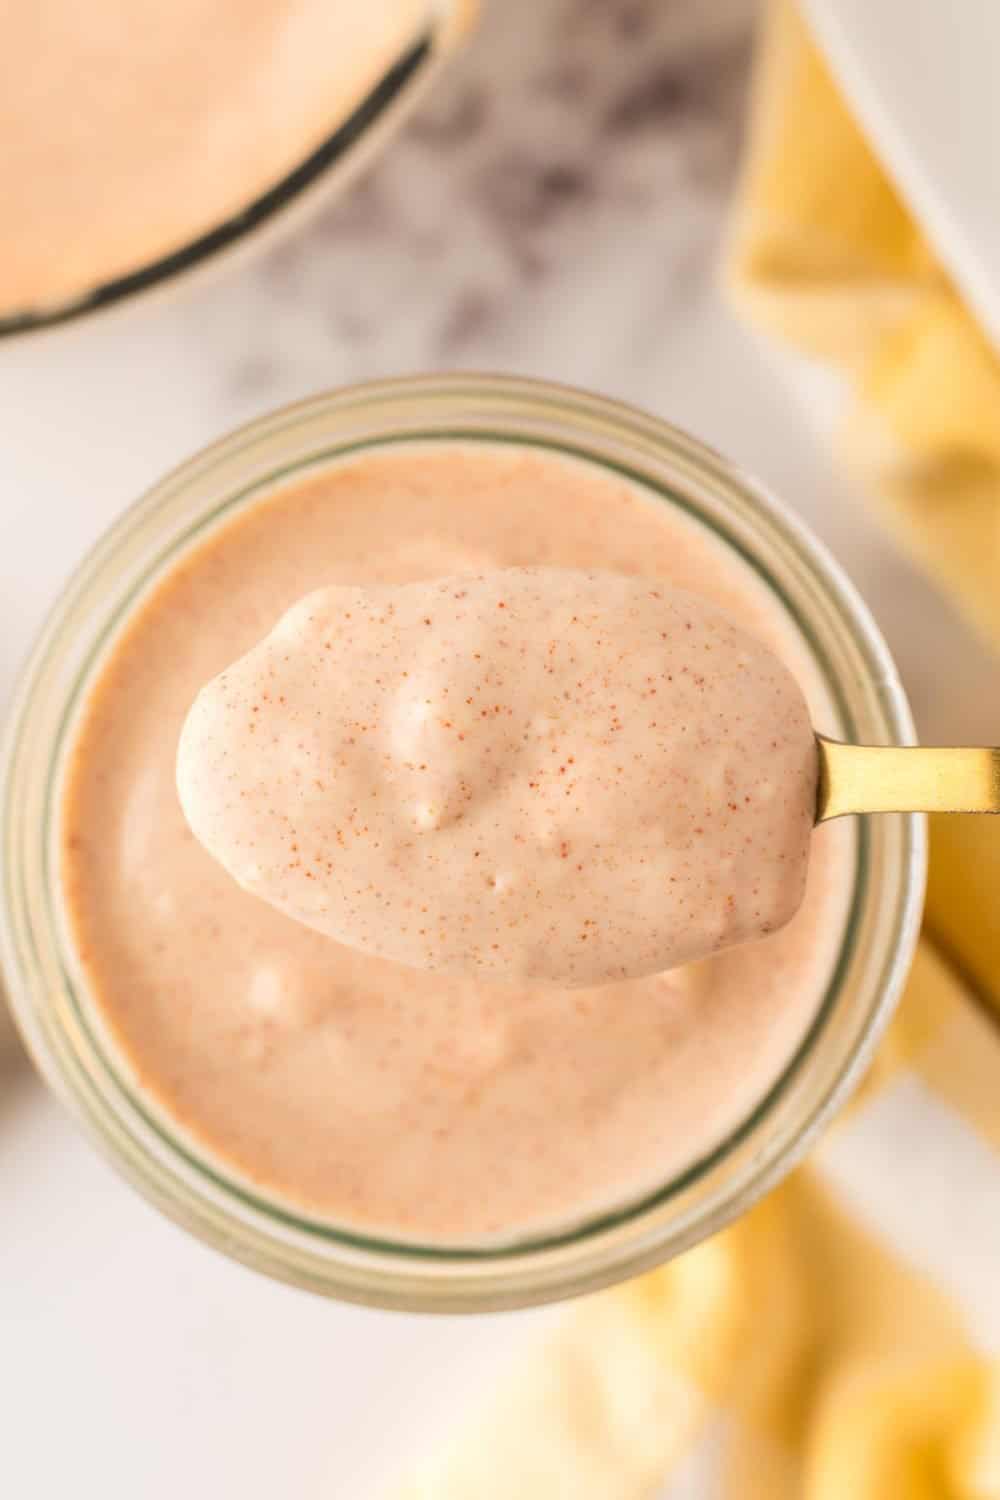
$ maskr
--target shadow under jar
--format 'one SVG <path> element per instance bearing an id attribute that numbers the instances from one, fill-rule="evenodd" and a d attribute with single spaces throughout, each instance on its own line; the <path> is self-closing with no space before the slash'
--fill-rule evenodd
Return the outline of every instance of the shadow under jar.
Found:
<path id="1" fill-rule="evenodd" d="M 221 1250 L 273 1276 L 346 1300 L 411 1310 L 478 1311 L 544 1302 L 590 1290 L 649 1268 L 712 1233 L 748 1207 L 794 1163 L 861 1073 L 901 988 L 917 933 L 924 875 L 923 820 L 905 815 L 842 824 L 833 830 L 844 842 L 827 932 L 829 961 L 813 973 L 810 993 L 779 996 L 799 1018 L 778 1062 L 717 1134 L 637 1188 L 635 1181 L 527 1224 L 479 1225 L 479 1233 L 396 1233 L 349 1210 L 339 1214 L 251 1168 L 165 1104 L 147 1056 L 139 1061 L 119 1011 L 109 1017 L 79 951 L 80 922 L 68 919 L 64 848 L 66 787 L 88 706 L 122 643 L 166 587 L 236 527 L 297 488 L 309 504 L 336 505 L 336 476 L 391 470 L 410 454 L 498 454 L 515 489 L 556 461 L 576 466 L 582 481 L 615 485 L 700 536 L 748 580 L 804 677 L 818 729 L 860 743 L 906 742 L 913 735 L 908 711 L 888 653 L 861 601 L 825 551 L 773 500 L 717 456 L 660 421 L 584 393 L 516 379 L 460 376 L 397 380 L 329 394 L 259 420 L 184 464 L 127 512 L 83 564 L 61 597 L 25 671 L 8 728 L 2 768 L 2 954 L 15 1015 L 40 1069 L 119 1169 L 166 1213 Z M 405 556 L 408 577 L 466 571 L 490 562 L 414 529 Z M 500 522 L 500 562 L 568 561 L 517 553 L 519 496 Z M 499 1196 L 499 1155 L 483 1163 L 476 1187 L 484 1206 Z M 241 892 L 249 920 L 289 921 Z M 383 1105 L 376 1083 L 362 1101 L 376 1122 Z M 591 545 L 614 555 L 613 523 Z M 337 580 L 351 575 L 350 547 L 344 540 Z M 163 726 L 170 759 L 179 723 Z M 186 915 L 179 902 L 174 927 L 182 942 Z M 404 1002 L 408 971 L 394 967 Z M 252 639 L 274 623 L 253 621 Z"/>

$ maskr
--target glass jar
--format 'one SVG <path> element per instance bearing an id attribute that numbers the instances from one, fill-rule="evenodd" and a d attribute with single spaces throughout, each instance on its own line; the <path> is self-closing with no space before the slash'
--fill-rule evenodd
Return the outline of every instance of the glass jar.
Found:
<path id="1" fill-rule="evenodd" d="M 463 40 L 476 15 L 476 0 L 428 0 L 424 25 L 346 117 L 342 117 L 317 147 L 245 206 L 171 252 L 112 279 L 101 281 L 71 299 L 0 315 L 0 338 L 59 324 L 106 309 L 136 295 L 175 282 L 241 251 L 261 248 L 300 223 L 305 215 L 348 184 L 406 117 L 447 58 Z"/>
<path id="2" fill-rule="evenodd" d="M 694 1244 L 746 1209 L 797 1160 L 861 1074 L 899 994 L 917 936 L 925 871 L 924 820 L 908 815 L 859 820 L 851 910 L 835 970 L 808 1034 L 765 1099 L 720 1147 L 640 1203 L 561 1235 L 501 1248 L 453 1251 L 378 1241 L 297 1216 L 226 1176 L 220 1164 L 197 1155 L 145 1106 L 72 982 L 55 855 L 58 794 L 69 736 L 95 665 L 144 590 L 212 525 L 302 469 L 365 448 L 411 440 L 489 440 L 555 449 L 612 469 L 697 517 L 750 563 L 789 614 L 827 687 L 842 737 L 862 743 L 907 742 L 912 724 L 891 658 L 865 607 L 836 564 L 796 519 L 714 453 L 659 420 L 578 391 L 522 380 L 461 375 L 390 381 L 324 395 L 257 421 L 188 461 L 133 506 L 86 558 L 61 596 L 25 670 L 7 729 L 2 761 L 0 947 L 15 1016 L 41 1071 L 118 1168 L 166 1213 L 214 1246 L 272 1276 L 351 1301 L 413 1310 L 476 1311 L 532 1304 L 580 1293 L 639 1272 Z"/>

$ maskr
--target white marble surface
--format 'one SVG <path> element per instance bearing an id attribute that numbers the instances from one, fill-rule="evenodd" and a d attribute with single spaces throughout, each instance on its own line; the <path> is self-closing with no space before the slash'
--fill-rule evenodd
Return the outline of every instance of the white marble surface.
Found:
<path id="1" fill-rule="evenodd" d="M 754 471 L 815 525 L 867 594 L 898 658 L 926 738 L 1000 737 L 989 662 L 947 607 L 893 550 L 813 437 L 798 397 L 719 300 L 715 265 L 736 159 L 753 8 L 751 0 L 716 0 L 711 8 L 639 0 L 495 0 L 480 35 L 401 138 L 350 195 L 263 257 L 182 290 L 77 327 L 0 347 L 0 699 L 54 594 L 83 549 L 148 481 L 209 438 L 264 409 L 341 381 L 426 368 L 492 368 L 556 377 L 634 401 L 689 428 Z M 431 1321 L 348 1310 L 266 1282 L 190 1241 L 135 1197 L 89 1149 L 24 1067 L 8 1065 L 0 1083 L 0 1317 L 4 1356 L 0 1363 L 0 1492 L 32 1500 L 73 1492 L 117 1500 L 172 1500 L 179 1493 L 245 1500 L 363 1496 L 469 1399 L 539 1316 Z"/>

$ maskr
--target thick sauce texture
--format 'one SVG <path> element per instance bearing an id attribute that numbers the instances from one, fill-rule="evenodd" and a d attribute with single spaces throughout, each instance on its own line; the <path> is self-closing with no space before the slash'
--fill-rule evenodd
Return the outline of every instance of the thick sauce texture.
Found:
<path id="1" fill-rule="evenodd" d="M 192 830 L 243 887 L 339 942 L 416 967 L 489 979 L 581 987 L 643 977 L 774 931 L 797 911 L 804 889 L 816 799 L 817 751 L 803 695 L 782 662 L 716 608 L 697 597 L 626 575 L 552 569 L 510 569 L 399 586 L 326 588 L 295 604 L 257 647 L 202 689 L 184 725 L 178 757 L 178 794 Z"/>
<path id="2" fill-rule="evenodd" d="M 784 1070 L 817 1013 L 837 955 L 854 877 L 850 828 L 834 823 L 815 830 L 803 905 L 782 930 L 700 962 L 637 979 L 570 989 L 420 971 L 341 945 L 243 890 L 192 834 L 180 805 L 174 772 L 182 724 L 200 688 L 257 645 L 295 603 L 320 588 L 394 585 L 514 567 L 572 568 L 630 575 L 694 593 L 722 609 L 783 660 L 803 689 L 816 729 L 835 731 L 824 689 L 793 624 L 747 564 L 681 511 L 592 464 L 529 448 L 443 442 L 372 450 L 310 474 L 243 508 L 179 558 L 140 603 L 104 658 L 80 716 L 62 791 L 61 877 L 79 981 L 127 1071 L 168 1128 L 243 1183 L 289 1207 L 353 1229 L 430 1243 L 486 1244 L 563 1227 L 653 1190 L 713 1148 L 750 1113 Z"/>

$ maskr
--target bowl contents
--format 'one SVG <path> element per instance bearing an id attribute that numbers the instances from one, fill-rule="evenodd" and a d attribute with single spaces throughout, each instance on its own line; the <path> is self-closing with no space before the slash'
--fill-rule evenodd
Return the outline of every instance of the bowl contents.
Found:
<path id="1" fill-rule="evenodd" d="M 61 782 L 59 864 L 73 975 L 89 1021 L 105 1032 L 125 1078 L 166 1132 L 241 1185 L 298 1214 L 358 1232 L 429 1244 L 486 1245 L 562 1230 L 657 1190 L 715 1149 L 752 1114 L 789 1065 L 819 1012 L 843 939 L 855 863 L 850 823 L 830 823 L 814 831 L 802 906 L 780 931 L 699 962 L 612 983 L 569 988 L 419 970 L 340 943 L 244 890 L 190 831 L 178 795 L 175 770 L 182 725 L 200 689 L 249 653 L 259 665 L 284 631 L 301 673 L 292 708 L 301 715 L 309 697 L 311 613 L 315 591 L 345 627 L 347 589 L 370 612 L 378 599 L 408 609 L 443 585 L 403 586 L 464 575 L 470 591 L 500 568 L 573 569 L 603 575 L 594 589 L 619 588 L 625 600 L 671 588 L 697 594 L 776 655 L 801 686 L 816 729 L 837 731 L 819 672 L 792 618 L 747 561 L 682 508 L 607 468 L 536 446 L 440 439 L 367 448 L 245 499 L 169 559 L 109 642 L 86 687 Z M 642 762 L 613 761 L 595 736 L 591 769 L 621 765 L 643 793 L 628 807 L 617 791 L 584 813 L 588 848 L 609 839 L 618 816 L 640 842 L 668 812 Z M 420 716 L 416 690 L 374 684 L 375 659 L 355 679 L 358 720 L 391 699 L 400 765 L 446 732 Z M 416 632 L 401 666 L 475 702 L 471 669 L 441 663 Z M 653 898 L 630 867 L 596 890 L 624 923 L 637 901 L 647 931 Z M 419 820 L 454 817 L 454 802 L 442 797 L 468 764 L 452 745 Z M 416 858 L 384 894 L 419 901 L 427 879 Z M 625 726 L 634 703 L 612 698 L 601 708 L 619 714 L 629 754 L 644 754 L 649 742 Z M 541 890 L 560 895 L 563 835 L 556 829 Z M 475 854 L 473 820 L 451 893 L 458 912 Z M 529 727 L 524 756 L 536 760 L 552 727 Z M 774 699 L 794 719 L 798 700 L 779 673 Z M 598 684 L 597 645 L 589 639 L 579 667 Z M 518 666 L 517 675 L 541 706 L 546 683 Z M 573 638 L 563 630 L 554 654 L 563 681 Z M 416 806 L 419 769 L 393 792 Z M 569 760 L 550 747 L 554 781 L 571 776 Z M 542 838 L 555 821 L 549 797 L 534 829 Z M 470 642 L 485 630 L 481 598 L 468 625 Z M 797 752 L 779 763 L 786 770 L 807 781 Z M 448 639 L 443 623 L 426 627 L 428 643 Z M 286 763 L 300 779 L 310 754 Z M 489 799 L 482 797 L 476 819 L 488 826 Z M 624 942 L 616 962 L 632 972 Z M 801 831 L 787 846 L 799 858 Z"/>
<path id="2" fill-rule="evenodd" d="M 182 249 L 249 207 L 321 146 L 387 72 L 428 31 L 428 0 L 249 0 L 143 0 L 105 0 L 85 5 L 73 0 L 32 0 L 32 4 L 6 7 L 0 61 L 0 200 L 18 208 L 6 217 L 0 252 L 0 318 L 52 311 Z"/>
<path id="3" fill-rule="evenodd" d="M 807 708 L 794 678 L 777 658 L 712 604 L 645 579 L 600 572 L 520 568 L 397 586 L 325 588 L 292 606 L 260 644 L 201 691 L 181 733 L 177 778 L 181 802 L 193 832 L 242 886 L 303 923 L 357 949 L 415 967 L 491 979 L 585 986 L 641 977 L 772 932 L 790 919 L 802 900 L 816 800 L 817 752 Z"/>

